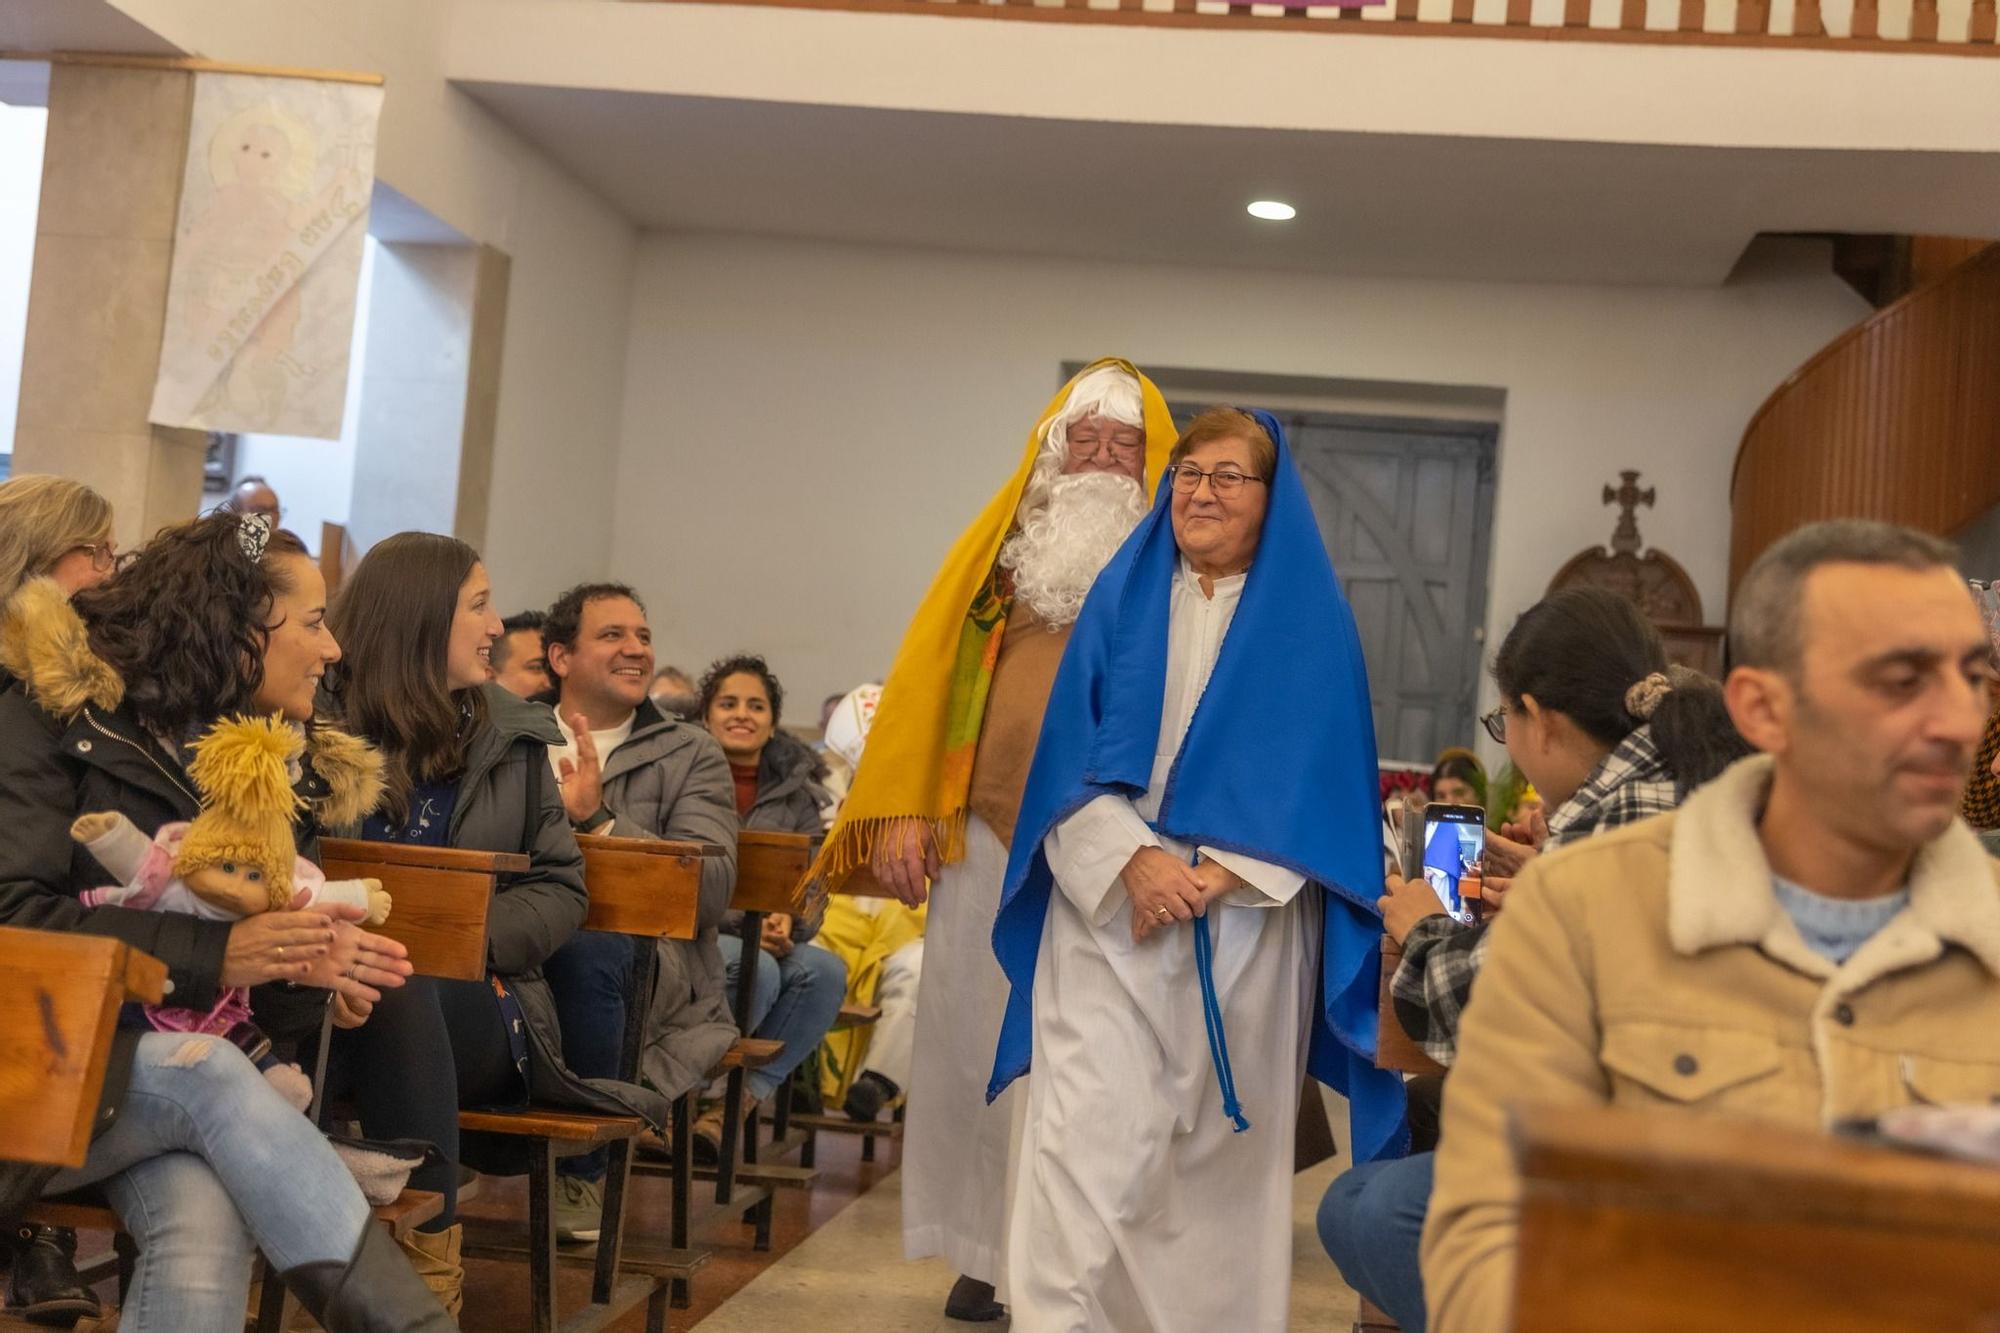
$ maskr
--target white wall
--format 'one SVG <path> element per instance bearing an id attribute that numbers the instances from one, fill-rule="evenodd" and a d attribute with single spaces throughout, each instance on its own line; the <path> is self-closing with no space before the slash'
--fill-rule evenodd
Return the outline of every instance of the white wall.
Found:
<path id="1" fill-rule="evenodd" d="M 47 111 L 43 108 L 0 105 L 0 455 L 12 452 L 39 198 Z"/>
<path id="2" fill-rule="evenodd" d="M 1061 381 L 1061 363 L 1110 354 L 1182 369 L 1478 386 L 1505 391 L 1487 634 L 1492 642 L 1573 553 L 1608 539 L 1614 515 L 1600 506 L 1600 488 L 1623 467 L 1641 467 L 1662 498 L 1641 520 L 1647 538 L 1686 564 L 1716 617 L 1722 614 L 1729 528 L 1727 482 L 1741 430 L 1765 394 L 1867 308 L 1829 272 L 1825 250 L 1805 242 L 1764 247 L 1726 288 L 1710 290 L 1449 284 L 1126 266 L 719 237 L 650 235 L 642 243 L 634 290 L 611 572 L 648 594 L 662 657 L 692 664 L 740 647 L 765 651 L 800 700 L 880 676 L 945 547 L 1013 468 L 1034 417 Z"/>
<path id="3" fill-rule="evenodd" d="M 111 0 L 118 8 L 185 51 L 218 60 L 303 68 L 379 71 L 387 77 L 376 169 L 384 181 L 472 240 L 493 245 L 512 257 L 512 275 L 498 409 L 488 533 L 489 564 L 503 603 L 544 604 L 569 583 L 600 574 L 610 552 L 599 487 L 614 468 L 634 231 L 608 204 L 443 79 L 443 42 L 451 6 L 431 0 L 345 0 L 338 4 L 244 4 L 239 0 Z"/>

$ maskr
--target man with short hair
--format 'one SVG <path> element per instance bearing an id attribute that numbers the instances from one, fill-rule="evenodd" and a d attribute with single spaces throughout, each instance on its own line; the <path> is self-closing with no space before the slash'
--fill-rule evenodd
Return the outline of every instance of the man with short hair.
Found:
<path id="1" fill-rule="evenodd" d="M 1608 1104 L 1750 1118 L 1803 1128 L 1872 1117 L 1913 1101 L 1985 1102 L 2000 1094 L 2000 870 L 1955 814 L 1996 688 L 1996 660 L 1946 542 L 1886 524 L 1845 520 L 1806 527 L 1769 549 L 1741 583 L 1731 617 L 1727 703 L 1738 730 L 1757 750 L 1670 814 L 1536 859 L 1511 891 L 1464 1025 L 1448 1096 L 1421 1261 L 1431 1330 L 1483 1333 L 1511 1328 L 1522 1188 L 1507 1136 L 1510 1111 Z"/>
<path id="2" fill-rule="evenodd" d="M 702 728 L 665 713 L 647 696 L 655 672 L 650 626 L 637 592 L 619 583 L 594 583 L 571 588 L 547 611 L 542 630 L 554 689 L 539 697 L 554 706 L 565 746 L 550 748 L 550 762 L 576 832 L 724 845 L 728 855 L 703 861 L 696 940 L 662 940 L 639 1072 L 646 1083 L 669 1099 L 698 1086 L 737 1036 L 727 1008 L 717 934 L 734 884 L 737 820 L 730 769 L 719 744 Z M 631 952 L 625 936 L 582 931 L 545 966 L 558 1006 L 566 1063 L 585 1077 L 617 1077 Z M 586 1243 L 597 1238 L 605 1153 L 559 1162 L 557 1224 L 561 1239 Z"/>
<path id="3" fill-rule="evenodd" d="M 243 515 L 261 514 L 269 517 L 275 525 L 282 518 L 282 507 L 274 490 L 262 476 L 250 475 L 242 478 L 223 507 L 227 511 Z"/>
<path id="4" fill-rule="evenodd" d="M 690 722 L 700 723 L 698 691 L 694 681 L 684 670 L 668 664 L 657 671 L 650 689 L 650 696 L 663 711 Z"/>
<path id="5" fill-rule="evenodd" d="M 549 690 L 551 686 L 542 641 L 543 612 L 530 609 L 502 619 L 503 633 L 491 648 L 491 666 L 496 683 L 521 698 L 531 699 Z"/>
<path id="6" fill-rule="evenodd" d="M 1037 419 L 1015 473 L 953 546 L 904 638 L 887 680 L 865 757 L 815 870 L 835 890 L 861 866 L 911 908 L 930 900 L 925 965 L 919 985 L 903 1171 L 903 1225 L 907 1257 L 944 1256 L 960 1275 L 945 1306 L 950 1318 L 991 1322 L 1005 1314 L 994 1293 L 1003 1276 L 1008 1166 L 1018 1092 L 987 1102 L 985 1092 L 1009 990 L 990 943 L 1014 826 L 1057 665 L 1091 585 L 1144 515 L 1176 433 L 1160 392 L 1128 362 L 1106 359 L 1092 363 L 1068 383 Z"/>

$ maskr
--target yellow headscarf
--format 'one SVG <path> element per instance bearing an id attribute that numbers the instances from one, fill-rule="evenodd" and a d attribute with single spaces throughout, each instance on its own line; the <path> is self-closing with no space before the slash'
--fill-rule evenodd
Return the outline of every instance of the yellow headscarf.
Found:
<path id="1" fill-rule="evenodd" d="M 962 857 L 972 760 L 984 715 L 988 688 L 1011 603 L 995 594 L 994 569 L 1001 546 L 1014 526 L 1019 505 L 1050 425 L 1064 411 L 1076 382 L 1093 371 L 1114 365 L 1132 375 L 1141 387 L 1146 435 L 1145 487 L 1152 496 L 1178 433 L 1159 389 L 1129 362 L 1105 357 L 1084 368 L 1049 402 L 1031 431 L 1016 472 L 952 546 L 911 623 L 889 673 L 863 759 L 838 821 L 806 879 L 807 885 L 822 877 L 830 891 L 872 858 L 879 838 L 910 817 L 927 822 L 945 863 Z"/>

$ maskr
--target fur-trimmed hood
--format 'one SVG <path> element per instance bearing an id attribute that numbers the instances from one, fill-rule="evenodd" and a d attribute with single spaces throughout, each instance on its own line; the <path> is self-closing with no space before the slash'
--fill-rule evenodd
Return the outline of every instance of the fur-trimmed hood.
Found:
<path id="1" fill-rule="evenodd" d="M 0 609 L 0 670 L 13 677 L 42 710 L 66 725 L 91 710 L 100 715 L 114 714 L 125 700 L 125 683 L 115 668 L 94 654 L 85 624 L 54 580 L 39 577 L 24 584 Z M 308 790 L 317 820 L 328 828 L 354 823 L 373 812 L 383 795 L 382 758 L 371 744 L 327 725 L 306 728 L 305 763 Z"/>

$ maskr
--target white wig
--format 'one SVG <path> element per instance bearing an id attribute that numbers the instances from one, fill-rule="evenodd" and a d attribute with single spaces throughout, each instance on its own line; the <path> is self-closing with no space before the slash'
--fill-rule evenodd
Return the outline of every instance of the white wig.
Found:
<path id="1" fill-rule="evenodd" d="M 1145 429 L 1144 398 L 1137 378 L 1117 365 L 1105 365 L 1078 378 L 1062 408 L 1050 420 L 1029 479 L 1016 512 L 1017 522 L 1024 523 L 1048 506 L 1054 480 L 1061 475 L 1068 456 L 1068 431 L 1073 424 L 1093 415 L 1101 415 L 1125 425 Z"/>

